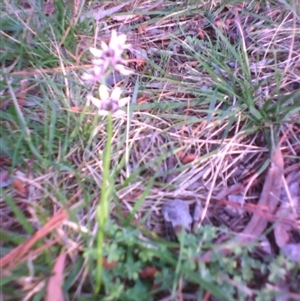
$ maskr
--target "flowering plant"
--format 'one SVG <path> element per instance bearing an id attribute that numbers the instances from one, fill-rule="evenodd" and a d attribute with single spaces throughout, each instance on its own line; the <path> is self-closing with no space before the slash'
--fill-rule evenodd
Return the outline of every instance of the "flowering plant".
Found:
<path id="1" fill-rule="evenodd" d="M 95 58 L 92 62 L 94 66 L 93 71 L 94 74 L 87 73 L 83 74 L 82 79 L 86 81 L 94 82 L 101 81 L 110 67 L 116 71 L 126 76 L 134 73 L 129 69 L 124 66 L 127 65 L 127 61 L 122 58 L 122 54 L 125 49 L 130 49 L 130 44 L 126 44 L 126 35 L 122 34 L 118 36 L 114 29 L 111 34 L 111 38 L 108 45 L 102 40 L 101 45 L 102 49 L 90 48 L 90 51 Z"/>
<path id="2" fill-rule="evenodd" d="M 134 73 L 124 66 L 128 64 L 122 57 L 123 51 L 130 48 L 130 44 L 126 44 L 126 35 L 122 34 L 118 36 L 114 29 L 111 34 L 111 38 L 108 45 L 102 40 L 101 45 L 102 49 L 90 48 L 90 51 L 96 58 L 92 60 L 94 66 L 93 70 L 93 74 L 88 73 L 84 73 L 82 77 L 83 80 L 89 82 L 105 82 L 105 77 L 112 69 L 119 72 L 125 76 Z M 125 114 L 119 108 L 124 106 L 128 103 L 130 99 L 129 97 L 121 98 L 122 90 L 118 87 L 114 88 L 110 96 L 109 91 L 105 84 L 101 84 L 99 88 L 99 99 L 88 93 L 87 98 L 88 104 L 93 103 L 98 109 L 98 115 L 105 115 L 111 114 L 116 115 L 120 115 Z"/>
<path id="3" fill-rule="evenodd" d="M 130 97 L 121 98 L 122 91 L 120 87 L 116 87 L 110 92 L 106 84 L 106 78 L 112 70 L 114 70 L 126 76 L 134 72 L 124 66 L 128 64 L 122 57 L 123 50 L 130 48 L 130 44 L 126 44 L 126 35 L 123 34 L 119 35 L 113 29 L 110 41 L 108 45 L 104 42 L 101 43 L 101 49 L 90 48 L 90 51 L 95 58 L 92 61 L 94 66 L 92 72 L 83 74 L 82 79 L 87 82 L 91 82 L 95 83 L 100 82 L 99 91 L 99 99 L 90 94 L 87 95 L 87 103 L 88 105 L 92 104 L 97 107 L 99 115 L 103 115 L 107 116 L 107 136 L 105 152 L 102 158 L 103 164 L 103 170 L 100 201 L 97 207 L 97 220 L 98 224 L 97 241 L 97 262 L 96 279 L 95 294 L 98 294 L 101 288 L 103 264 L 103 246 L 105 233 L 104 230 L 109 217 L 109 212 L 111 196 L 111 190 L 109 186 L 111 182 L 110 169 L 112 133 L 113 129 L 112 115 L 117 116 L 125 114 L 125 112 L 119 109 L 129 103 Z"/>
<path id="4" fill-rule="evenodd" d="M 131 97 L 120 98 L 122 91 L 119 87 L 115 87 L 112 91 L 111 95 L 109 95 L 109 91 L 106 85 L 100 85 L 99 90 L 100 99 L 93 97 L 90 93 L 87 97 L 88 102 L 92 102 L 98 109 L 98 114 L 101 115 L 107 115 L 111 113 L 115 115 L 123 115 L 124 111 L 120 110 L 119 108 L 124 106 L 129 102 L 130 98 Z"/>

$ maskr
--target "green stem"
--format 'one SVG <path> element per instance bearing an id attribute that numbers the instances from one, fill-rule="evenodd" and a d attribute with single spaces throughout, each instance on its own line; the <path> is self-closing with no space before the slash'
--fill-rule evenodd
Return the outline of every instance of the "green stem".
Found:
<path id="1" fill-rule="evenodd" d="M 103 175 L 100 201 L 97 207 L 97 219 L 98 223 L 97 244 L 97 264 L 96 279 L 95 296 L 99 293 L 101 288 L 103 265 L 103 251 L 105 235 L 104 231 L 106 223 L 109 217 L 110 197 L 110 191 L 109 187 L 110 177 L 110 162 L 111 152 L 112 130 L 112 116 L 113 115 L 109 114 L 107 120 L 107 142 L 105 151 L 103 159 Z"/>

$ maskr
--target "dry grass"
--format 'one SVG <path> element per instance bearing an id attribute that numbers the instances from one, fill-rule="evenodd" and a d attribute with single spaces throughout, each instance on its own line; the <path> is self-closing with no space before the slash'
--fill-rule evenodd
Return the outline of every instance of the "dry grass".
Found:
<path id="1" fill-rule="evenodd" d="M 68 300 L 81 300 L 92 297 L 93 261 L 96 255 L 94 240 L 97 230 L 95 215 L 102 183 L 104 150 L 107 142 L 106 119 L 96 115 L 92 108 L 84 106 L 87 92 L 97 92 L 98 86 L 86 86 L 80 78 L 80 71 L 90 67 L 89 47 L 108 40 L 112 29 L 126 34 L 134 50 L 125 56 L 136 75 L 121 79 L 117 73 L 110 83 L 118 83 L 132 99 L 127 116 L 114 118 L 111 151 L 112 201 L 110 210 L 112 221 L 129 236 L 137 229 L 136 244 L 160 245 L 161 241 L 156 235 L 164 236 L 160 208 L 164 202 L 176 198 L 187 200 L 193 209 L 194 200 L 200 200 L 203 209 L 201 219 L 194 225 L 200 229 L 202 224 L 217 226 L 217 236 L 222 238 L 224 230 L 230 236 L 243 231 L 253 215 L 260 215 L 271 223 L 278 220 L 275 210 L 264 211 L 257 205 L 267 172 L 271 152 L 280 140 L 285 166 L 284 173 L 286 177 L 294 170 L 299 170 L 300 146 L 299 90 L 300 60 L 299 54 L 300 42 L 299 13 L 295 3 L 259 2 L 222 4 L 221 0 L 199 4 L 188 1 L 133 1 L 95 22 L 90 13 L 113 9 L 111 3 L 86 3 L 81 14 L 83 22 L 75 14 L 82 9 L 76 1 L 71 7 L 74 14 L 68 25 L 58 26 L 60 20 L 55 13 L 47 31 L 48 40 L 41 37 L 34 26 L 46 24 L 32 15 L 30 2 L 22 2 L 23 13 L 14 10 L 15 5 L 5 1 L 5 13 L 22 26 L 21 35 L 3 27 L 5 46 L 2 51 L 5 77 L 12 89 L 2 89 L 2 146 L 1 169 L 9 172 L 13 184 L 4 188 L 0 205 L 3 237 L 1 266 L 11 289 L 1 295 L 9 300 L 41 300 L 50 269 L 61 251 L 68 254 L 65 271 Z M 257 272 L 262 279 L 243 284 L 222 272 L 222 280 L 238 291 L 245 292 L 245 300 L 253 300 L 263 288 L 280 291 L 295 301 L 299 267 L 294 278 L 284 263 L 277 264 L 290 273 L 275 285 L 264 273 Z M 173 289 L 153 285 L 151 299 L 164 300 L 197 300 L 201 285 L 192 281 L 192 275 L 183 268 Z M 271 255 L 262 248 L 253 249 L 250 257 L 257 258 L 263 263 L 265 254 L 274 258 L 280 250 L 271 237 Z M 227 199 L 229 195 L 243 196 L 243 210 L 228 215 L 228 208 L 242 208 Z M 218 300 L 207 287 L 202 300 Z M 291 235 L 291 240 L 298 241 L 300 228 L 298 224 Z M 16 51 L 10 56 L 7 50 L 20 44 L 24 53 Z M 126 288 L 133 286 L 134 279 L 122 279 Z M 288 215 L 281 220 L 285 224 L 296 224 Z M 109 245 L 119 240 L 110 234 L 107 238 Z M 114 269 L 109 262 L 104 261 L 107 273 Z M 164 265 L 152 265 L 163 274 Z M 163 260 L 175 270 L 176 262 Z M 21 81 L 25 77 L 29 84 L 22 88 Z M 177 258 L 173 245 L 168 250 Z M 42 48 L 35 53 L 34 47 Z M 106 258 L 110 256 L 108 248 Z"/>

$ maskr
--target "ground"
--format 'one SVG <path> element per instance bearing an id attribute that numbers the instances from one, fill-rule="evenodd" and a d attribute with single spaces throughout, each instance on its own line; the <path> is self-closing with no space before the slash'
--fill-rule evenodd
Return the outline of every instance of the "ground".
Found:
<path id="1" fill-rule="evenodd" d="M 275 300 L 300 300 L 300 55 L 300 9 L 297 1 L 138 1 L 56 1 L 4 0 L 1 4 L 1 117 L 0 147 L 1 223 L 1 299 L 8 300 Z M 189 212 L 179 206 L 176 223 L 172 214 L 162 214 L 162 206 L 175 199 L 188 204 Z M 165 227 L 174 233 L 171 240 L 166 235 Z M 185 214 L 189 222 L 180 220 Z"/>

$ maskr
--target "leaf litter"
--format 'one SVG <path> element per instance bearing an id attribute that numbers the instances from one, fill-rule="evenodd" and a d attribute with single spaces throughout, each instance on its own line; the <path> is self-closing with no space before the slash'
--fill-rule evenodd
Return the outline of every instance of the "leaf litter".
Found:
<path id="1" fill-rule="evenodd" d="M 52 272 L 52 275 L 49 280 L 47 286 L 46 301 L 64 301 L 65 299 L 63 291 L 64 274 L 65 264 L 67 256 L 67 252 L 62 252 L 56 259 Z"/>

